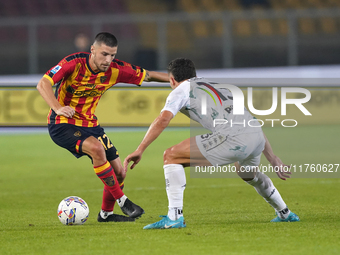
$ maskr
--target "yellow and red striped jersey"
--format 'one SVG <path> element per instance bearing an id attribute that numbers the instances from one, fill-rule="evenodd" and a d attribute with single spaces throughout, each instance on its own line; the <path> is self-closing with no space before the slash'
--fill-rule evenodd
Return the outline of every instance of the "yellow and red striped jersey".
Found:
<path id="1" fill-rule="evenodd" d="M 94 127 L 98 125 L 98 120 L 94 113 L 100 98 L 109 88 L 120 82 L 140 85 L 144 79 L 145 75 L 145 70 L 137 66 L 132 65 L 126 62 L 115 59 L 111 62 L 109 69 L 105 72 L 94 72 L 91 68 L 89 64 L 90 53 L 79 52 L 69 55 L 62 60 L 54 67 L 45 73 L 44 77 L 48 79 L 54 85 L 56 85 L 55 95 L 59 103 L 63 106 L 69 106 L 76 110 L 73 118 L 69 118 L 62 116 L 58 116 L 51 108 L 48 117 L 48 124 L 70 123 L 77 126 L 90 127 Z"/>

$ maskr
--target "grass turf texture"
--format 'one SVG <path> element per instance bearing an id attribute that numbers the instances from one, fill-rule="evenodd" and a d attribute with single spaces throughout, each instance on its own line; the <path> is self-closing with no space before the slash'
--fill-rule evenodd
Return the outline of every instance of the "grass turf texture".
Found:
<path id="1" fill-rule="evenodd" d="M 165 149 L 181 141 L 190 135 L 188 130 L 170 129 L 160 136 L 156 142 L 149 147 L 139 165 L 127 174 L 125 192 L 130 199 L 145 208 L 146 214 L 134 223 L 97 223 L 96 218 L 101 206 L 102 183 L 95 175 L 88 158 L 84 157 L 78 160 L 52 142 L 47 134 L 7 135 L 0 135 L 0 254 L 175 254 L 340 254 L 340 208 L 339 204 L 340 180 L 335 178 L 329 179 L 293 178 L 285 182 L 276 178 L 272 180 L 292 211 L 300 215 L 301 223 L 269 223 L 274 216 L 274 211 L 256 192 L 253 188 L 237 178 L 208 179 L 202 178 L 189 178 L 190 170 L 186 169 L 187 177 L 184 210 L 187 225 L 186 229 L 156 230 L 142 230 L 143 226 L 159 220 L 158 215 L 167 213 L 167 202 L 162 164 L 162 154 Z M 292 129 L 282 128 L 264 129 L 275 151 L 285 162 L 297 164 L 312 163 L 339 163 L 339 143 L 337 126 L 306 126 Z M 84 226 L 63 226 L 57 218 L 57 207 L 62 198 L 75 194 L 85 199 L 90 208 L 90 217 Z M 106 132 L 118 149 L 122 160 L 138 146 L 146 131 L 133 132 Z M 115 211 L 121 213 L 117 205 Z"/>

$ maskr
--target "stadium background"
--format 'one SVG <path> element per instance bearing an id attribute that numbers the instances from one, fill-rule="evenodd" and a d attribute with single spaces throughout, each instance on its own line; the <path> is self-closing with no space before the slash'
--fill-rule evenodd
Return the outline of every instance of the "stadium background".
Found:
<path id="1" fill-rule="evenodd" d="M 275 216 L 269 205 L 250 187 L 237 178 L 195 177 L 186 169 L 185 213 L 187 229 L 144 232 L 143 226 L 158 220 L 158 215 L 166 213 L 167 203 L 164 181 L 162 154 L 164 150 L 188 137 L 191 128 L 168 128 L 148 149 L 137 168 L 128 172 L 124 192 L 145 209 L 146 215 L 131 224 L 117 223 L 100 224 L 95 220 L 101 204 L 102 184 L 94 175 L 89 159 L 85 157 L 77 160 L 67 151 L 56 146 L 47 134 L 46 125 L 47 106 L 35 88 L 43 73 L 65 56 L 79 50 L 88 48 L 95 34 L 104 30 L 114 33 L 119 40 L 118 58 L 151 70 L 165 70 L 167 63 L 175 57 L 189 57 L 195 62 L 200 76 L 223 79 L 229 83 L 245 87 L 252 86 L 258 89 L 254 100 L 256 109 L 269 109 L 271 102 L 270 86 L 306 87 L 312 92 L 312 98 L 305 106 L 313 115 L 307 119 L 296 108 L 286 117 L 278 116 L 274 118 L 295 118 L 300 122 L 297 128 L 265 127 L 264 131 L 275 151 L 286 163 L 301 166 L 305 164 L 339 164 L 339 156 L 340 92 L 339 88 L 340 68 L 340 0 L 78 0 L 0 0 L 0 225 L 0 254 L 166 254 L 328 254 L 340 254 L 339 212 L 340 172 L 325 175 L 298 173 L 285 182 L 273 177 L 274 183 L 291 209 L 299 215 L 302 221 L 297 224 L 272 224 L 268 221 Z M 97 109 L 99 121 L 107 126 L 123 126 L 123 128 L 105 128 L 123 159 L 136 148 L 145 134 L 146 129 L 133 126 L 147 126 L 159 112 L 170 89 L 166 84 L 144 83 L 145 89 L 121 84 L 105 93 Z M 86 200 L 90 208 L 90 217 L 84 226 L 64 227 L 57 219 L 56 209 L 61 199 L 75 194 Z M 185 118 L 179 114 L 174 126 L 188 125 Z M 43 128 L 26 128 L 21 126 L 43 126 Z M 263 156 L 261 163 L 268 165 Z"/>
<path id="2" fill-rule="evenodd" d="M 218 68 L 301 65 L 338 64 L 340 37 L 340 16 L 339 12 L 340 2 L 336 0 L 172 0 L 100 0 L 96 1 L 88 0 L 33 0 L 29 1 L 19 0 L 8 1 L 0 0 L 0 44 L 2 48 L 0 70 L 1 74 L 28 74 L 45 72 L 46 68 L 55 65 L 56 61 L 76 50 L 74 42 L 76 35 L 83 34 L 91 40 L 98 31 L 112 31 L 120 42 L 119 55 L 127 61 L 143 66 L 148 69 L 164 69 L 169 61 L 175 57 L 184 55 L 194 60 L 198 69 Z"/>
<path id="3" fill-rule="evenodd" d="M 296 86 L 301 78 L 320 78 L 318 82 L 305 82 L 303 86 L 310 85 L 325 89 L 331 78 L 339 78 L 340 36 L 340 1 L 332 0 L 179 0 L 172 1 L 162 0 L 101 0 L 97 1 L 87 0 L 34 0 L 30 1 L 18 0 L 9 1 L 0 0 L 0 44 L 1 48 L 0 77 L 0 126 L 25 125 L 45 125 L 45 113 L 49 109 L 33 88 L 43 73 L 65 56 L 77 51 L 88 51 L 94 35 L 101 31 L 110 31 L 118 37 L 119 49 L 117 58 L 143 67 L 150 70 L 165 70 L 168 62 L 175 57 L 186 57 L 194 60 L 200 76 L 216 78 L 297 78 L 288 82 L 284 82 L 284 86 Z M 158 113 L 169 91 L 163 84 L 151 84 L 152 92 L 131 89 L 127 92 L 108 91 L 98 108 L 97 113 L 103 125 L 110 126 L 140 125 L 147 126 Z M 330 96 L 319 96 L 316 100 L 319 108 L 328 109 L 331 113 L 340 103 L 336 79 L 331 82 L 332 92 L 326 91 Z M 118 110 L 116 119 L 103 119 L 109 113 L 103 105 L 106 97 L 108 101 L 125 103 L 112 106 Z M 188 125 L 184 117 L 180 115 L 171 124 L 179 126 Z M 246 82 L 235 79 L 232 84 L 243 86 L 255 86 Z M 264 81 L 258 80 L 256 84 L 261 87 Z M 306 69 L 302 66 L 314 66 Z M 254 103 L 258 101 L 255 94 Z M 151 86 L 147 82 L 143 86 Z"/>

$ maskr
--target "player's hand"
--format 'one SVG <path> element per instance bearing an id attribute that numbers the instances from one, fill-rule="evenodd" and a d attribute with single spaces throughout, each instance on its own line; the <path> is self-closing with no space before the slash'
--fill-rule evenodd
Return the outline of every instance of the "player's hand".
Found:
<path id="1" fill-rule="evenodd" d="M 280 179 L 285 180 L 287 179 L 285 178 L 290 178 L 292 173 L 289 171 L 290 167 L 291 166 L 287 165 L 283 164 L 283 163 L 279 157 L 275 156 L 271 162 L 270 162 L 274 169 L 275 169 L 276 173 Z"/>
<path id="2" fill-rule="evenodd" d="M 68 118 L 72 118 L 75 113 L 75 111 L 72 107 L 68 106 L 65 106 L 60 108 L 55 111 L 57 115 L 63 116 Z"/>
<path id="3" fill-rule="evenodd" d="M 125 158 L 124 163 L 124 169 L 126 173 L 128 165 L 131 161 L 133 161 L 133 163 L 130 167 L 130 169 L 132 169 L 138 164 L 142 157 L 142 152 L 136 151 L 132 153 Z"/>

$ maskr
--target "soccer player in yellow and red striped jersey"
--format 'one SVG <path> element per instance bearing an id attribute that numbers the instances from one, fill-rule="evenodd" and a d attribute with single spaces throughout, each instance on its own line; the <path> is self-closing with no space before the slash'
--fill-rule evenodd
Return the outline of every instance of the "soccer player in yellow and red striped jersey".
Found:
<path id="1" fill-rule="evenodd" d="M 98 222 L 117 221 L 133 221 L 144 213 L 143 209 L 129 200 L 122 191 L 124 181 L 126 174 L 116 149 L 100 125 L 95 114 L 95 110 L 102 95 L 110 88 L 119 82 L 140 85 L 144 81 L 152 81 L 169 82 L 168 74 L 159 72 L 149 71 L 137 66 L 115 59 L 118 46 L 117 39 L 110 33 L 102 32 L 97 35 L 91 48 L 91 53 L 80 52 L 67 56 L 47 72 L 38 83 L 37 88 L 41 95 L 51 108 L 48 117 L 48 130 L 53 141 L 58 145 L 68 150 L 78 158 L 84 155 L 91 157 L 94 171 L 104 184 L 102 209 L 98 215 Z M 121 209 L 128 217 L 121 215 L 113 214 L 113 208 L 116 200 Z M 55 93 L 51 87 L 56 86 Z"/>

